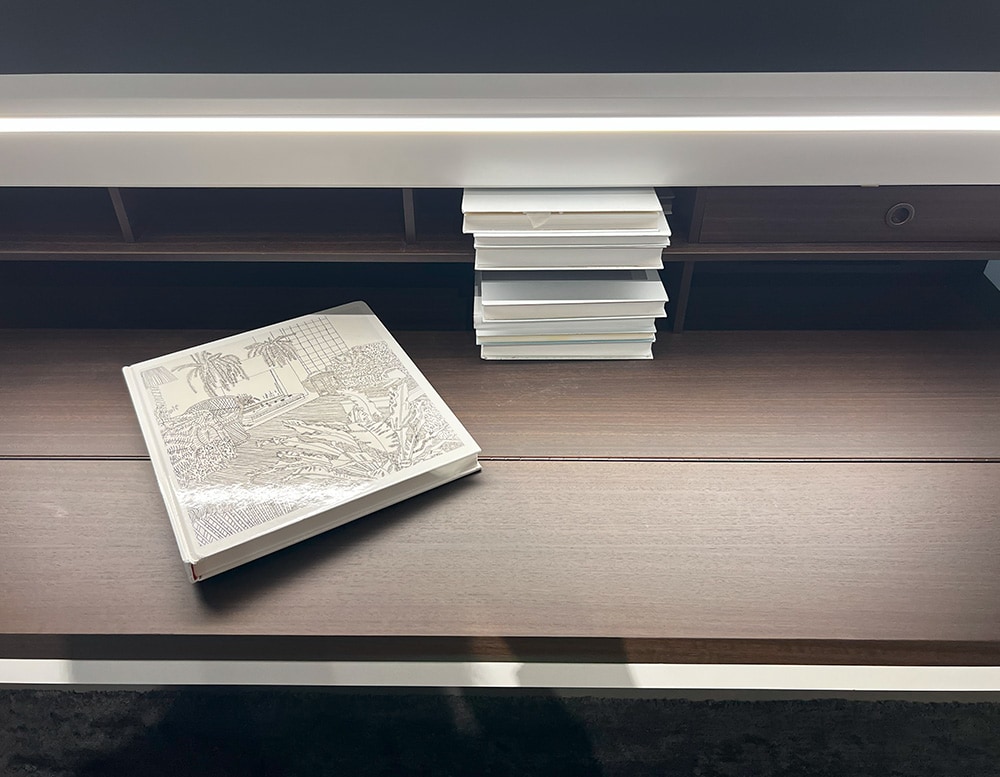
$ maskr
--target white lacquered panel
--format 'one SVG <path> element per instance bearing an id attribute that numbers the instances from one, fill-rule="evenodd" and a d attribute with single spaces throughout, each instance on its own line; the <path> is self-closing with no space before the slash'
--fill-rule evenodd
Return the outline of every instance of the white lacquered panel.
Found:
<path id="1" fill-rule="evenodd" d="M 460 187 L 956 184 L 1000 184 L 1000 73 L 786 73 L 782 74 L 258 75 L 130 75 L 0 76 L 0 163 L 4 185 L 71 186 L 353 186 Z"/>

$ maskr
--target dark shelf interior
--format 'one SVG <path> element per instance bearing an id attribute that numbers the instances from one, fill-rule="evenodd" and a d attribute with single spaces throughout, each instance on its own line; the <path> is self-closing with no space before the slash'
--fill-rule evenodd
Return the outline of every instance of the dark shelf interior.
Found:
<path id="1" fill-rule="evenodd" d="M 256 326 L 363 298 L 395 329 L 471 329 L 472 239 L 462 234 L 461 189 L 234 189 L 228 188 L 86 189 L 0 188 L 0 327 L 211 328 L 238 329 Z M 671 299 L 663 329 L 670 329 L 686 308 L 686 329 L 1000 329 L 1000 292 L 982 275 L 987 259 L 1000 257 L 1000 243 L 969 243 L 961 225 L 982 223 L 997 195 L 991 187 L 911 187 L 915 197 L 931 197 L 945 211 L 970 215 L 954 219 L 947 240 L 891 243 L 853 242 L 849 227 L 838 243 L 798 242 L 699 243 L 706 202 L 735 197 L 765 213 L 753 196 L 787 198 L 787 193 L 764 188 L 748 193 L 687 188 L 657 189 L 674 232 L 661 274 Z M 819 189 L 802 194 L 826 202 L 846 193 Z M 684 306 L 683 263 L 692 268 L 690 293 Z M 120 195 L 127 230 L 120 228 L 114 196 Z M 871 213 L 860 208 L 853 223 L 867 224 Z M 933 208 L 921 206 L 921 216 L 940 217 Z M 865 202 L 874 195 L 864 190 L 855 202 Z M 775 204 L 775 223 L 781 223 L 782 209 Z M 405 203 L 412 197 L 412 221 Z"/>
<path id="2" fill-rule="evenodd" d="M 912 262 L 817 262 L 778 262 L 707 263 L 699 265 L 693 279 L 685 328 L 692 330 L 897 330 L 1000 329 L 1000 291 L 983 275 L 984 261 Z"/>
<path id="3" fill-rule="evenodd" d="M 403 217 L 401 191 L 397 189 L 319 189 L 157 188 L 124 190 L 123 195 L 138 238 L 188 237 L 195 236 L 238 235 L 250 238 L 276 234 L 310 238 L 333 236 L 403 236 Z"/>
<path id="4" fill-rule="evenodd" d="M 126 264 L 114 262 L 61 263 L 10 263 L 0 263 L 0 327 L 243 329 L 256 327 L 360 299 L 369 303 L 386 325 L 398 329 L 463 329 L 471 325 L 472 267 L 464 264 L 413 263 L 381 264 L 230 263 L 204 262 Z"/>
<path id="5" fill-rule="evenodd" d="M 462 218 L 461 205 L 463 189 L 414 189 L 413 196 L 415 221 L 418 240 L 429 239 L 446 239 L 457 238 L 462 235 Z"/>
<path id="6" fill-rule="evenodd" d="M 405 330 L 470 330 L 473 272 L 471 264 L 427 262 L 344 263 L 98 262 L 0 262 L 0 327 L 246 329 L 359 299 L 367 301 L 389 327 Z M 842 330 L 1000 329 L 1000 292 L 983 275 L 983 262 L 924 262 L 909 263 L 815 262 L 704 263 L 694 274 L 686 330 Z M 669 329 L 674 316 L 681 265 L 668 262 L 661 274 L 672 300 L 660 327 Z"/>
<path id="7" fill-rule="evenodd" d="M 101 188 L 0 187 L 0 241 L 15 240 L 47 239 L 53 236 L 122 239 L 108 189 Z"/>

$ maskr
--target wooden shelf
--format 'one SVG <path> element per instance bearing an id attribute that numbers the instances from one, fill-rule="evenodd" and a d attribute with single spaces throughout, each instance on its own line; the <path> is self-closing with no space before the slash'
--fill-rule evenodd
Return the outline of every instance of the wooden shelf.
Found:
<path id="1" fill-rule="evenodd" d="M 472 261 L 472 240 L 461 233 L 461 189 L 333 188 L 38 188 L 0 187 L 0 260 L 42 260 L 271 261 L 289 259 L 296 261 Z"/>
<path id="2" fill-rule="evenodd" d="M 461 189 L 398 189 L 274 188 L 28 189 L 0 188 L 0 201 L 14 217 L 0 218 L 0 262 L 258 263 L 439 264 L 471 265 L 475 260 L 472 237 L 461 233 Z M 935 261 L 980 262 L 1000 257 L 999 242 L 961 242 L 964 237 L 989 235 L 996 187 L 913 187 L 872 190 L 853 187 L 816 187 L 790 193 L 780 189 L 660 189 L 658 193 L 675 228 L 671 246 L 663 253 L 670 284 L 670 326 L 676 333 L 684 330 L 696 263 L 792 262 L 797 263 Z M 925 237 L 935 231 L 923 226 L 892 243 L 869 223 L 873 218 L 866 208 L 904 195 L 921 203 L 921 223 L 959 225 L 946 233 L 950 241 L 912 242 L 910 236 Z M 802 237 L 826 222 L 808 207 L 799 206 L 777 226 L 767 231 L 768 196 L 786 209 L 807 194 L 825 208 L 833 201 L 842 217 L 842 242 L 804 242 Z M 705 202 L 722 198 L 708 216 L 742 229 L 741 209 L 752 208 L 751 226 L 780 241 L 782 234 L 798 242 L 699 242 L 707 212 Z M 867 241 L 851 241 L 852 236 L 867 237 Z M 669 277 L 679 265 L 679 278 Z"/>
<path id="3" fill-rule="evenodd" d="M 217 333 L 10 330 L 0 336 L 0 361 L 20 366 L 0 376 L 0 502 L 6 510 L 0 560 L 0 656 L 148 658 L 339 658 L 362 655 L 408 659 L 497 659 L 785 663 L 994 664 L 1000 659 L 999 581 L 995 574 L 1000 480 L 1000 339 L 995 332 L 855 333 L 698 333 L 661 337 L 653 363 L 482 363 L 467 333 L 401 334 L 400 341 L 484 448 L 483 472 L 193 587 L 187 582 L 118 369 L 123 364 L 195 343 Z"/>
<path id="4" fill-rule="evenodd" d="M 125 261 L 298 262 L 449 262 L 472 263 L 474 258 L 471 238 L 459 238 L 408 243 L 402 238 L 376 235 L 367 237 L 351 236 L 306 239 L 272 235 L 253 238 L 242 236 L 214 236 L 210 238 L 164 237 L 128 243 L 112 240 L 50 237 L 44 240 L 0 242 L 0 261 Z"/>
<path id="5" fill-rule="evenodd" d="M 471 332 L 397 333 L 397 338 L 491 458 L 532 458 L 906 460 L 1000 460 L 1000 332 L 689 332 L 683 336 L 659 335 L 653 361 L 561 363 L 551 362 L 481 363 Z M 0 330 L 0 363 L 19 366 L 0 387 L 0 457 L 145 458 L 146 452 L 120 372 L 121 366 L 192 346 L 232 333 L 220 331 L 48 330 Z"/>
<path id="6" fill-rule="evenodd" d="M 196 261 L 395 262 L 406 261 L 474 263 L 474 252 L 471 235 L 408 242 L 401 238 L 382 235 L 305 238 L 278 234 L 250 237 L 235 234 L 206 237 L 163 236 L 129 243 L 120 240 L 78 235 L 49 236 L 43 239 L 0 240 L 0 261 Z M 709 244 L 688 242 L 681 237 L 674 237 L 662 256 L 665 262 L 824 261 L 974 261 L 1000 258 L 1000 243 L 773 243 Z"/>
<path id="7" fill-rule="evenodd" d="M 909 242 L 903 243 L 848 241 L 839 242 L 753 243 L 707 243 L 689 242 L 682 237 L 674 237 L 664 253 L 664 261 L 730 262 L 745 261 L 821 261 L 842 260 L 859 261 L 902 260 L 964 261 L 1000 258 L 1000 242 Z"/>
<path id="8" fill-rule="evenodd" d="M 324 233 L 323 210 L 302 200 L 271 222 L 239 211 L 267 214 L 267 194 L 207 192 L 186 217 L 143 218 L 178 194 L 96 190 L 40 193 L 31 230 L 0 223 L 0 302 L 11 328 L 0 334 L 0 501 L 5 517 L 0 566 L 0 657 L 125 659 L 202 658 L 585 661 L 943 665 L 1000 664 L 1000 582 L 995 575 L 1000 497 L 1000 337 L 995 317 L 967 315 L 958 331 L 769 331 L 661 333 L 651 363 L 483 363 L 467 330 L 471 316 L 472 243 L 455 222 L 457 189 L 371 194 L 383 216 L 348 234 L 349 219 Z M 484 472 L 195 586 L 187 583 L 120 372 L 122 366 L 265 323 L 358 298 L 368 299 L 483 448 Z M 979 262 L 1000 256 L 1000 244 L 979 242 L 697 243 L 680 227 L 665 255 L 673 324 L 682 326 L 695 264 L 740 262 L 739 274 L 754 270 L 751 262 L 917 262 L 930 273 L 938 262 Z M 889 323 L 925 317 L 925 287 L 882 294 L 872 303 L 900 314 Z M 867 298 L 827 295 L 825 304 L 848 326 Z M 996 296 L 973 297 L 935 286 L 933 299 L 986 310 Z M 764 292 L 742 308 L 763 322 L 766 301 Z M 723 308 L 747 291 L 742 286 L 714 299 Z M 712 283 L 695 284 L 694 304 L 709 309 L 700 295 Z M 201 212 L 217 200 L 238 212 Z M 950 264 L 957 277 L 981 268 Z M 406 332 L 415 323 L 436 332 Z"/>
<path id="9" fill-rule="evenodd" d="M 672 462 L 484 462 L 484 472 L 194 587 L 185 580 L 154 476 L 147 462 L 79 462 L 7 461 L 0 463 L 0 494 L 6 507 L 2 576 L 5 598 L 0 608 L 5 633 L 65 636 L 77 634 L 393 637 L 640 639 L 665 643 L 681 638 L 765 640 L 780 654 L 781 640 L 996 641 L 1000 657 L 1000 622 L 996 620 L 995 526 L 1000 464 L 825 464 Z"/>

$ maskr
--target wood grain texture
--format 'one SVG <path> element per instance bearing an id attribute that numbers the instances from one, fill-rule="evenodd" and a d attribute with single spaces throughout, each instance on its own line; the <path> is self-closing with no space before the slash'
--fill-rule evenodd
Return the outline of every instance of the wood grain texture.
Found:
<path id="1" fill-rule="evenodd" d="M 874 655 L 891 654 L 884 642 L 1000 643 L 1000 464 L 488 462 L 481 473 L 194 586 L 186 580 L 150 466 L 147 462 L 5 461 L 1 463 L 0 622 L 3 634 L 58 637 L 95 635 L 515 638 L 650 640 L 874 641 Z"/>
<path id="2" fill-rule="evenodd" d="M 764 241 L 699 243 L 692 234 L 690 241 L 680 237 L 672 237 L 670 246 L 664 250 L 663 261 L 724 262 L 794 261 L 894 261 L 971 261 L 995 258 L 1000 254 L 1000 241 L 975 242 L 961 241 L 866 242 L 862 241 L 798 242 L 774 242 Z M 0 257 L 4 250 L 0 245 Z"/>
<path id="3" fill-rule="evenodd" d="M 992 459 L 1000 457 L 1000 332 L 689 332 L 679 336 L 660 332 L 653 362 L 481 363 L 470 333 L 399 333 L 398 339 L 483 448 L 485 457 L 739 458 Z M 0 456 L 41 457 L 139 457 L 147 455 L 120 372 L 120 366 L 199 344 L 229 333 L 196 331 L 0 330 Z"/>
<path id="4" fill-rule="evenodd" d="M 0 239 L 0 261 L 82 261 L 125 260 L 129 262 L 199 261 L 226 262 L 454 262 L 471 264 L 475 258 L 470 238 L 431 240 L 414 243 L 388 235 L 313 238 L 275 234 L 248 237 L 244 235 L 217 235 L 195 238 L 188 236 L 154 238 L 132 243 L 124 243 L 113 239 L 50 234 L 40 239 Z"/>
<path id="5" fill-rule="evenodd" d="M 124 243 L 103 237 L 52 234 L 36 239 L 0 239 L 0 261 L 65 262 L 69 261 L 188 262 L 325 262 L 329 263 L 378 262 L 422 262 L 474 264 L 475 252 L 469 237 L 422 238 L 417 242 L 383 236 L 310 239 L 295 235 L 267 235 L 251 239 L 241 235 L 221 235 L 192 240 L 191 236 L 154 238 L 135 243 Z M 878 242 L 771 242 L 765 241 L 700 243 L 675 235 L 663 255 L 664 262 L 683 261 L 710 262 L 806 260 L 883 261 L 966 261 L 996 258 L 1000 253 L 1000 241 Z"/>
<path id="6" fill-rule="evenodd" d="M 713 187 L 704 189 L 704 210 L 698 239 L 703 242 L 737 242 L 883 241 L 894 242 L 917 241 L 1000 241 L 1000 227 L 995 216 L 1000 200 L 1000 188 L 991 186 L 882 186 L 878 187 Z M 899 203 L 908 203 L 912 209 L 912 218 L 900 225 L 887 224 L 886 214 Z"/>
<path id="7" fill-rule="evenodd" d="M 840 640 L 697 638 L 501 637 L 367 637 L 270 635 L 115 634 L 29 635 L 0 633 L 0 658 L 108 660 L 414 661 L 418 660 L 631 663 L 684 663 L 917 666 L 994 666 L 1000 663 L 1000 641 Z"/>
<path id="8" fill-rule="evenodd" d="M 67 235 L 33 240 L 0 240 L 0 262 L 71 262 L 126 261 L 131 263 L 195 262 L 282 263 L 449 263 L 472 266 L 476 255 L 470 240 L 457 238 L 421 239 L 417 242 L 383 238 L 324 240 L 312 240 L 276 235 L 253 240 L 238 236 L 226 236 L 194 240 L 187 238 L 163 238 L 136 243 L 122 243 L 110 239 Z M 663 253 L 663 262 L 677 262 L 840 261 L 849 262 L 972 261 L 1000 258 L 1000 241 L 984 242 L 727 242 L 705 243 L 689 242 L 680 237 L 671 237 L 672 243 Z"/>

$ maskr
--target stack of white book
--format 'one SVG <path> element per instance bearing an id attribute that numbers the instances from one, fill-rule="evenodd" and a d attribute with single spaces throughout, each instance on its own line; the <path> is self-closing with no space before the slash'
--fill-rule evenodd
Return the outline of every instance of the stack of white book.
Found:
<path id="1" fill-rule="evenodd" d="M 476 280 L 474 324 L 483 359 L 650 359 L 655 338 L 655 319 L 664 316 L 667 296 L 657 272 L 662 266 L 662 251 L 669 243 L 669 227 L 654 189 L 467 189 L 463 198 L 464 232 L 475 234 Z"/>

